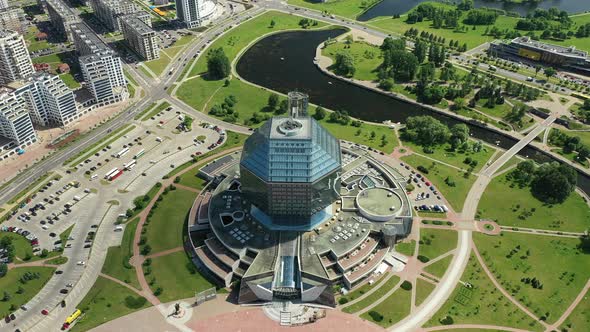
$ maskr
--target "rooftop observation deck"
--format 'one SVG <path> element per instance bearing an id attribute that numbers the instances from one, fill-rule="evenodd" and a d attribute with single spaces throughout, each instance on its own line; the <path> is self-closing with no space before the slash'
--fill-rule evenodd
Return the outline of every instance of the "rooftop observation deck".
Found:
<path id="1" fill-rule="evenodd" d="M 205 243 L 208 248 L 215 257 L 229 268 L 232 269 L 238 265 L 239 260 L 236 255 L 230 252 L 215 238 L 212 238 L 205 240 Z"/>
<path id="2" fill-rule="evenodd" d="M 377 249 L 375 253 L 370 254 L 366 261 L 356 266 L 350 271 L 345 273 L 344 276 L 349 282 L 350 284 L 354 284 L 357 281 L 361 279 L 374 270 L 381 264 L 385 256 L 388 251 L 389 247 L 383 247 Z"/>
<path id="3" fill-rule="evenodd" d="M 209 250 L 207 246 L 202 246 L 198 248 L 197 247 L 196 252 L 197 256 L 202 263 L 213 273 L 218 277 L 223 280 L 225 280 L 231 272 L 231 270 L 217 259 Z"/>

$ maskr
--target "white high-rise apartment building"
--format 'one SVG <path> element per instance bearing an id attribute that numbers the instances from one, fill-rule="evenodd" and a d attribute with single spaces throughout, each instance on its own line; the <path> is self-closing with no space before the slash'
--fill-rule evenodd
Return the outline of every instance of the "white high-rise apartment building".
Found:
<path id="1" fill-rule="evenodd" d="M 24 16 L 24 12 L 21 8 L 13 6 L 15 7 L 3 7 L 5 8 L 0 7 L 0 28 L 8 30 L 16 31 L 22 34 L 24 31 L 23 26 Z"/>
<path id="2" fill-rule="evenodd" d="M 178 19 L 182 21 L 187 28 L 193 28 L 201 26 L 203 23 L 205 21 L 212 18 L 215 12 L 215 8 L 216 6 L 214 2 L 209 0 L 176 0 L 176 7 L 177 15 Z"/>
<path id="3" fill-rule="evenodd" d="M 8 30 L 0 30 L 0 84 L 6 84 L 13 81 L 26 78 L 30 76 L 34 73 L 34 69 L 23 36 L 14 31 Z"/>
<path id="4" fill-rule="evenodd" d="M 7 8 L 8 6 L 8 0 L 0 0 L 0 9 Z"/>
<path id="5" fill-rule="evenodd" d="M 71 122 L 77 115 L 78 109 L 73 92 L 63 81 L 59 76 L 42 72 L 36 73 L 27 80 L 23 82 L 23 87 L 16 92 L 21 94 L 26 101 L 31 118 L 34 123 L 44 126 L 48 126 L 55 125 L 64 126 Z"/>
<path id="6" fill-rule="evenodd" d="M 122 63 L 119 57 L 84 23 L 72 24 L 72 30 L 76 49 L 79 54 L 78 60 L 85 80 L 88 88 L 92 95 L 95 103 L 104 105 L 123 100 L 128 96 Z"/>
<path id="7" fill-rule="evenodd" d="M 142 57 L 146 61 L 157 59 L 160 57 L 156 34 L 152 27 L 148 17 L 149 25 L 141 19 L 140 15 L 135 14 L 132 14 L 121 17 L 121 28 L 123 32 L 125 40 L 132 50 Z"/>
<path id="8" fill-rule="evenodd" d="M 121 16 L 142 11 L 142 10 L 138 5 L 131 1 L 127 0 L 91 0 L 90 4 L 99 20 L 105 24 L 111 31 L 118 31 L 121 29 L 120 24 L 120 20 Z"/>
<path id="9" fill-rule="evenodd" d="M 15 93 L 15 89 L 11 87 L 0 88 L 0 135 L 4 138 L 3 143 L 7 140 L 11 141 L 9 144 L 2 144 L 3 149 L 11 148 L 17 146 L 23 146 L 31 144 L 37 140 L 36 134 L 29 114 L 27 110 L 27 104 L 22 95 Z"/>
<path id="10" fill-rule="evenodd" d="M 61 0 L 47 0 L 46 3 L 47 11 L 51 21 L 53 27 L 68 41 L 72 41 L 72 35 L 71 31 L 70 26 L 75 23 L 80 22 L 79 16 L 65 3 Z"/>

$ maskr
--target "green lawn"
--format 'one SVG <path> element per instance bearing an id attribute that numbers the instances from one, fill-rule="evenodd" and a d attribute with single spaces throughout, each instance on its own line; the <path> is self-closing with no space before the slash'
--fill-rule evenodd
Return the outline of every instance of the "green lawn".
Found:
<path id="1" fill-rule="evenodd" d="M 366 24 L 371 27 L 376 28 L 385 32 L 400 35 L 411 28 L 418 29 L 420 32 L 425 31 L 441 37 L 445 38 L 448 44 L 448 40 L 458 40 L 460 44 L 467 43 L 468 50 L 486 42 L 489 42 L 495 39 L 493 36 L 483 36 L 487 26 L 483 25 L 477 26 L 474 31 L 470 25 L 466 32 L 456 32 L 451 29 L 440 28 L 436 29 L 432 27 L 432 21 L 426 20 L 413 24 L 406 23 L 406 16 L 399 17 L 401 18 L 380 17 L 370 20 Z M 504 16 L 499 16 L 494 25 L 501 30 L 514 28 L 519 18 Z M 455 7 L 450 5 L 438 4 L 438 5 L 447 9 L 455 9 Z M 467 12 L 463 12 L 459 21 L 461 23 Z"/>
<path id="2" fill-rule="evenodd" d="M 341 296 L 339 300 L 344 299 L 348 302 L 352 301 L 358 298 L 367 293 L 378 285 L 383 279 L 386 275 L 384 275 L 386 274 L 382 275 L 377 278 L 373 277 L 369 277 L 368 280 L 370 280 L 371 279 L 375 281 L 371 284 L 370 285 L 367 281 L 361 286 L 357 288 L 345 295 Z"/>
<path id="3" fill-rule="evenodd" d="M 400 158 L 405 162 L 415 168 L 421 165 L 429 169 L 429 173 L 424 175 L 447 200 L 452 207 L 457 211 L 461 211 L 463 207 L 464 202 L 471 187 L 475 181 L 475 175 L 470 175 L 468 179 L 465 179 L 462 172 L 448 166 L 437 163 L 423 157 L 416 155 L 411 155 Z M 447 185 L 444 180 L 448 178 L 452 179 L 456 183 L 454 187 Z"/>
<path id="4" fill-rule="evenodd" d="M 396 323 L 405 317 L 410 313 L 411 303 L 411 290 L 405 290 L 400 288 L 387 298 L 369 311 L 362 314 L 362 318 L 373 322 L 384 328 L 386 328 Z M 377 312 L 382 315 L 382 319 L 375 319 L 370 313 L 373 311 Z"/>
<path id="5" fill-rule="evenodd" d="M 568 316 L 564 323 L 559 330 L 566 331 L 573 331 L 582 330 L 586 327 L 590 326 L 590 293 L 587 292 L 580 303 L 576 307 L 572 313 Z"/>
<path id="6" fill-rule="evenodd" d="M 55 45 L 51 44 L 45 40 L 37 41 L 35 37 L 36 34 L 40 32 L 36 25 L 31 25 L 27 30 L 26 34 L 24 36 L 27 45 L 27 49 L 29 52 L 33 52 L 44 49 L 51 48 L 51 49 L 55 48 Z"/>
<path id="7" fill-rule="evenodd" d="M 66 85 L 67 86 L 71 89 L 77 89 L 81 87 L 81 84 L 77 81 L 75 80 L 74 76 L 70 73 L 65 73 L 59 75 Z"/>
<path id="8" fill-rule="evenodd" d="M 457 247 L 457 232 L 453 230 L 432 229 L 428 228 L 420 228 L 420 236 L 419 255 L 425 256 L 432 260 L 433 259 Z"/>
<path id="9" fill-rule="evenodd" d="M 181 179 L 179 183 L 186 186 L 191 187 L 198 190 L 202 190 L 206 184 L 208 182 L 207 181 L 196 175 L 198 174 L 194 174 L 191 172 L 187 172 L 180 177 Z"/>
<path id="10" fill-rule="evenodd" d="M 573 46 L 581 50 L 590 51 L 590 37 L 580 38 L 573 37 L 562 41 L 560 40 L 541 40 L 541 41 L 553 44 L 561 45 L 566 47 Z M 590 14 L 585 14 L 581 15 L 572 16 L 571 18 L 573 22 L 573 27 L 572 31 L 574 32 L 580 26 L 590 22 Z M 535 34 L 540 35 L 540 30 Z"/>
<path id="11" fill-rule="evenodd" d="M 211 44 L 207 50 L 222 47 L 230 62 L 234 60 L 239 52 L 243 49 L 250 43 L 256 39 L 266 34 L 291 29 L 300 29 L 299 22 L 303 17 L 275 11 L 269 11 L 259 16 L 249 20 L 241 24 L 222 36 Z M 191 71 L 189 76 L 193 76 L 207 71 L 206 61 L 206 56 L 201 56 Z M 326 26 L 324 22 L 320 22 L 313 28 L 318 28 Z M 272 28 L 270 24 L 274 20 L 275 24 Z"/>
<path id="12" fill-rule="evenodd" d="M 222 81 L 210 81 L 201 76 L 190 80 L 181 85 L 177 92 L 179 98 L 197 110 L 208 113 L 213 105 L 222 104 L 225 98 L 232 95 L 238 100 L 233 109 L 239 114 L 237 123 L 244 124 L 257 112 L 272 117 L 274 113 L 265 111 L 270 93 L 266 90 L 251 85 L 238 80 L 231 80 L 230 86 L 224 87 Z M 399 143 L 392 129 L 383 125 L 367 123 L 362 123 L 360 128 L 349 125 L 344 126 L 336 123 L 327 122 L 327 117 L 319 122 L 339 139 L 344 139 L 390 153 Z M 383 147 L 381 136 L 386 135 L 386 143 Z M 251 127 L 259 127 L 262 123 L 250 124 Z M 375 132 L 375 138 L 371 138 L 371 132 Z M 313 114 L 315 110 L 311 108 L 309 113 Z"/>
<path id="13" fill-rule="evenodd" d="M 446 271 L 449 265 L 453 258 L 453 254 L 448 256 L 440 260 L 425 267 L 424 270 L 429 273 L 439 278 L 442 278 Z"/>
<path id="14" fill-rule="evenodd" d="M 342 311 L 348 313 L 353 313 L 357 312 L 374 303 L 380 299 L 400 281 L 399 277 L 394 275 L 389 278 L 383 285 L 369 295 L 357 302 L 353 304 L 343 308 Z"/>
<path id="15" fill-rule="evenodd" d="M 415 251 L 416 241 L 414 240 L 410 240 L 412 241 L 408 241 L 397 243 L 395 246 L 395 250 L 398 252 L 407 256 L 413 256 Z"/>
<path id="16" fill-rule="evenodd" d="M 466 152 L 452 151 L 450 144 L 444 144 L 433 149 L 433 153 L 426 154 L 422 147 L 410 141 L 402 140 L 403 145 L 418 153 L 445 163 L 467 170 L 470 166 L 464 163 L 464 162 L 467 157 L 478 162 L 474 168 L 474 172 L 478 172 L 493 155 L 496 151 L 494 148 L 484 145 L 482 150 L 479 152 Z"/>
<path id="17" fill-rule="evenodd" d="M 169 64 L 173 61 L 165 52 L 160 52 L 160 58 L 157 59 L 144 62 L 143 64 L 151 70 L 156 76 L 160 76 L 164 71 L 168 65 Z"/>
<path id="18" fill-rule="evenodd" d="M 163 198 L 154 209 L 153 215 L 150 219 L 149 226 L 147 226 L 147 242 L 152 248 L 152 253 L 156 253 L 162 251 L 179 247 L 183 245 L 183 229 L 185 225 L 187 216 L 196 197 L 196 193 L 180 189 L 170 191 L 168 194 L 163 194 Z"/>
<path id="19" fill-rule="evenodd" d="M 142 306 L 140 301 L 137 305 L 130 305 L 124 300 L 128 297 L 133 297 L 138 301 L 143 298 L 125 287 L 107 279 L 99 276 L 96 282 L 78 306 L 78 308 L 83 312 L 84 316 L 78 320 L 74 327 L 69 330 L 74 331 L 88 331 L 95 327 L 114 319 L 151 306 L 147 300 Z"/>
<path id="20" fill-rule="evenodd" d="M 329 13 L 354 19 L 367 9 L 369 8 L 375 3 L 380 2 L 377 0 L 329 0 L 325 2 L 317 2 L 309 0 L 287 0 L 288 4 L 296 6 L 304 7 L 320 11 L 328 11 Z"/>
<path id="21" fill-rule="evenodd" d="M 12 244 L 15 249 L 15 258 L 14 263 L 17 264 L 26 263 L 57 256 L 62 253 L 58 251 L 49 251 L 48 255 L 44 257 L 40 257 L 39 255 L 33 255 L 33 248 L 29 241 L 23 236 L 16 234 L 17 233 L 0 232 L 0 240 L 3 238 L 8 237 L 12 239 Z M 28 253 L 31 259 L 24 260 Z"/>
<path id="22" fill-rule="evenodd" d="M 326 47 L 322 49 L 322 55 L 326 56 L 332 59 L 334 64 L 336 60 L 336 55 L 340 52 L 348 52 L 354 57 L 355 72 L 353 76 L 354 79 L 369 81 L 377 81 L 378 68 L 382 62 L 381 50 L 378 46 L 361 41 L 356 41 L 349 45 L 344 41 L 338 41 L 330 44 Z"/>
<path id="23" fill-rule="evenodd" d="M 162 294 L 157 297 L 163 302 L 168 302 L 174 300 L 194 297 L 196 293 L 215 286 L 211 283 L 194 268 L 192 268 L 193 264 L 189 259 L 184 252 L 177 252 L 169 255 L 154 258 L 151 266 L 153 271 L 151 276 L 146 276 L 148 283 L 152 277 L 157 281 L 151 287 L 154 292 L 157 287 L 162 288 Z"/>
<path id="24" fill-rule="evenodd" d="M 135 268 L 129 264 L 129 260 L 133 254 L 133 241 L 138 221 L 139 223 L 139 218 L 137 217 L 126 223 L 125 229 L 121 245 L 108 248 L 107 256 L 101 272 L 116 278 L 129 284 L 137 289 L 141 289 L 137 278 Z"/>
<path id="25" fill-rule="evenodd" d="M 472 324 L 495 325 L 501 320 L 503 326 L 518 328 L 533 331 L 542 331 L 542 327 L 537 322 L 521 311 L 497 290 L 482 269 L 475 256 L 472 253 L 467 266 L 461 278 L 461 281 L 468 282 L 474 286 L 471 290 L 459 283 L 449 298 L 424 326 L 425 327 L 437 326 L 441 325 L 440 320 L 448 315 L 452 318 L 455 324 Z"/>
<path id="26" fill-rule="evenodd" d="M 547 205 L 532 196 L 529 188 L 520 189 L 517 185 L 512 188 L 510 184 L 506 179 L 506 173 L 493 179 L 485 190 L 478 207 L 479 218 L 491 219 L 497 221 L 500 225 L 554 230 L 561 231 L 573 231 L 582 232 L 590 228 L 590 210 L 580 195 L 574 192 L 563 204 Z"/>
<path id="27" fill-rule="evenodd" d="M 36 295 L 50 278 L 55 270 L 54 268 L 46 267 L 23 267 L 10 270 L 4 277 L 0 278 L 0 283 L 1 297 L 5 291 L 10 295 L 10 300 L 6 301 L 0 301 L 0 317 L 4 317 L 8 314 L 15 311 L 22 305 L 26 303 Z M 34 273 L 39 273 L 40 277 L 23 283 L 18 280 L 27 272 Z M 22 294 L 18 294 L 19 287 L 22 287 Z M 13 305 L 14 310 L 10 310 L 11 305 Z"/>
<path id="28" fill-rule="evenodd" d="M 586 254 L 579 249 L 580 240 L 576 239 L 507 232 L 500 237 L 487 236 L 479 233 L 474 234 L 475 242 L 488 267 L 506 290 L 512 294 L 520 302 L 540 317 L 548 314 L 547 321 L 551 323 L 556 321 L 576 297 L 590 277 L 590 255 Z M 520 280 L 527 278 L 537 278 L 542 284 L 542 289 L 536 289 Z"/>
<path id="29" fill-rule="evenodd" d="M 417 278 L 415 288 L 416 286 L 416 292 L 415 305 L 418 306 L 427 298 L 434 289 L 435 285 L 420 278 Z"/>

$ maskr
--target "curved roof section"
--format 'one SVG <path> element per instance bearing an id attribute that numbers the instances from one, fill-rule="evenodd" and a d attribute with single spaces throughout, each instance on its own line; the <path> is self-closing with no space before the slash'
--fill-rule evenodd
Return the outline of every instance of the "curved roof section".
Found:
<path id="1" fill-rule="evenodd" d="M 339 141 L 311 117 L 299 117 L 295 119 L 288 117 L 273 117 L 257 130 L 246 140 L 240 164 L 266 182 L 278 182 L 301 183 L 313 182 L 341 167 L 341 155 Z"/>

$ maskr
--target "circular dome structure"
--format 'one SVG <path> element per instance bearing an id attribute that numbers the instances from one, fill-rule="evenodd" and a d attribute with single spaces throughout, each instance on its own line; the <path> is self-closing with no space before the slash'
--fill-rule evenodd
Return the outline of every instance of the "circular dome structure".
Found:
<path id="1" fill-rule="evenodd" d="M 403 202 L 400 196 L 396 193 L 386 188 L 380 188 L 376 187 L 376 188 L 365 189 L 358 194 L 356 198 L 356 204 L 359 211 L 363 216 L 373 221 L 388 221 L 394 218 L 401 210 Z"/>

